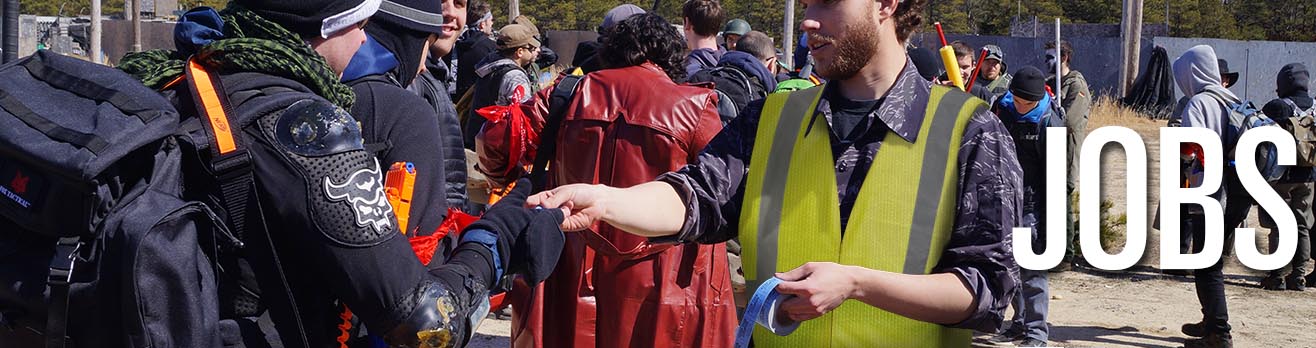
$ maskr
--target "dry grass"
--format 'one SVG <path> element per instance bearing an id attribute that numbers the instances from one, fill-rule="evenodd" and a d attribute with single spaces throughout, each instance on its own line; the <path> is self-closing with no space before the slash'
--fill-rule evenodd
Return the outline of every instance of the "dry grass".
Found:
<path id="1" fill-rule="evenodd" d="M 1121 126 L 1129 128 L 1140 134 L 1145 138 L 1158 136 L 1159 128 L 1166 124 L 1164 120 L 1156 120 L 1146 115 L 1124 106 L 1116 99 L 1107 96 L 1099 98 L 1093 104 L 1089 117 L 1087 130 L 1090 132 L 1101 127 L 1110 126 Z"/>
<path id="2" fill-rule="evenodd" d="M 1124 193 L 1125 179 L 1123 175 L 1126 157 L 1117 146 L 1108 145 L 1101 156 L 1102 170 L 1102 200 L 1099 213 L 1101 219 L 1099 224 L 1101 244 L 1106 251 L 1112 253 L 1122 250 L 1126 240 L 1125 236 L 1127 221 L 1126 207 Z M 1094 102 L 1088 119 L 1087 132 L 1091 132 L 1102 127 L 1113 126 L 1127 127 L 1139 134 L 1148 148 L 1147 159 L 1155 158 L 1158 147 L 1159 129 L 1165 125 L 1167 121 L 1153 119 L 1147 115 L 1121 105 L 1116 98 L 1102 97 Z M 1157 200 L 1154 193 L 1148 196 L 1148 209 L 1155 209 Z M 1157 181 L 1148 179 L 1148 191 L 1156 187 Z M 1157 171 L 1155 163 L 1149 163 L 1148 170 L 1151 174 Z"/>

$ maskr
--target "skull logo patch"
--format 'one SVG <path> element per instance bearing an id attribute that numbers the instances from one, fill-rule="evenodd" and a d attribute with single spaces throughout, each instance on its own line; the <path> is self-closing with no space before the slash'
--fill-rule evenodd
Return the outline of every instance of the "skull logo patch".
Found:
<path id="1" fill-rule="evenodd" d="M 393 212 L 384 192 L 381 174 L 377 160 L 373 167 L 359 170 L 351 174 L 347 180 L 341 184 L 332 182 L 328 177 L 324 177 L 324 187 L 326 195 L 332 201 L 338 202 L 345 201 L 351 204 L 356 218 L 356 224 L 361 227 L 369 227 L 374 228 L 376 232 L 382 232 L 391 227 L 390 216 Z"/>

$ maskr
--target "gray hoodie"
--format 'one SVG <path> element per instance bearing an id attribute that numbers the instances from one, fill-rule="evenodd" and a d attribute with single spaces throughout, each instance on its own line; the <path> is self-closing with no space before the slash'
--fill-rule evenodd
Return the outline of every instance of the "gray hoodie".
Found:
<path id="1" fill-rule="evenodd" d="M 1225 122 L 1229 112 L 1228 105 L 1209 94 L 1201 93 L 1207 90 L 1212 90 L 1224 95 L 1232 103 L 1240 102 L 1238 97 L 1230 91 L 1223 87 L 1217 63 L 1217 58 L 1212 47 L 1205 45 L 1199 45 L 1188 50 L 1173 62 L 1172 69 L 1177 84 L 1183 94 L 1190 97 L 1182 112 L 1182 127 L 1198 127 L 1210 129 L 1222 136 Z"/>
<path id="2" fill-rule="evenodd" d="M 1238 97 L 1222 85 L 1216 56 L 1211 46 L 1199 45 L 1188 50 L 1171 64 L 1177 86 L 1187 96 L 1191 96 L 1182 111 L 1182 127 L 1198 127 L 1210 129 L 1223 138 L 1224 130 L 1230 110 L 1228 105 L 1210 94 L 1201 92 L 1211 90 L 1223 95 L 1231 104 L 1240 102 Z M 1219 189 L 1211 196 L 1223 203 L 1227 202 L 1228 196 L 1226 188 L 1232 180 L 1226 179 Z M 1226 170 L 1227 177 L 1232 170 Z"/>

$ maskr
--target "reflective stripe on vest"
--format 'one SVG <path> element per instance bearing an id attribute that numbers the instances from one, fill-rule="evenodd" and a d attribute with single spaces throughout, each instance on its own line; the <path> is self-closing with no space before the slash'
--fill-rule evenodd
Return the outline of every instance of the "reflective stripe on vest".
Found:
<path id="1" fill-rule="evenodd" d="M 751 289 L 778 272 L 788 271 L 810 261 L 834 262 L 879 270 L 911 274 L 928 274 L 936 264 L 949 238 L 954 222 L 958 176 L 958 151 L 967 122 L 975 112 L 987 109 L 985 104 L 967 94 L 936 85 L 932 88 L 922 124 L 914 144 L 888 131 L 864 181 L 844 234 L 841 233 L 839 203 L 828 125 L 824 117 L 813 117 L 824 86 L 799 91 L 769 95 L 759 122 L 742 209 L 739 234 L 744 272 Z M 757 347 L 948 347 L 969 346 L 970 332 L 913 320 L 854 301 L 847 301 L 833 312 L 802 324 L 799 330 L 784 338 L 757 327 L 753 337 Z"/>

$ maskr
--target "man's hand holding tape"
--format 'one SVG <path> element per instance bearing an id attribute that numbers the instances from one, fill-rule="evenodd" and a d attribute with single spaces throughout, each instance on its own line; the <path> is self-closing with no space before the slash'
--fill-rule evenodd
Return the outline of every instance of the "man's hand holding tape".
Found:
<path id="1" fill-rule="evenodd" d="M 952 274 L 944 273 L 921 276 L 886 272 L 828 262 L 811 262 L 784 273 L 777 273 L 776 277 L 784 281 L 777 286 L 777 291 L 783 294 L 796 296 L 785 301 L 781 307 L 792 320 L 803 321 L 817 318 L 837 308 L 847 299 L 854 299 L 879 308 L 914 319 L 937 323 L 954 323 L 962 320 L 971 314 L 972 295 L 957 288 L 960 284 L 959 278 Z M 905 284 L 899 287 L 892 284 Z"/>

